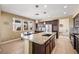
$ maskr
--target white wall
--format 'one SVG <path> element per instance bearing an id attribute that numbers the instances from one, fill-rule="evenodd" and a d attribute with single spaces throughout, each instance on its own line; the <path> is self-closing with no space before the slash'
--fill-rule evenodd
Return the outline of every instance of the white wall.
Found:
<path id="1" fill-rule="evenodd" d="M 59 19 L 59 29 L 60 35 L 70 36 L 69 35 L 69 18 L 64 18 L 66 19 Z M 61 27 L 60 24 L 64 25 Z"/>

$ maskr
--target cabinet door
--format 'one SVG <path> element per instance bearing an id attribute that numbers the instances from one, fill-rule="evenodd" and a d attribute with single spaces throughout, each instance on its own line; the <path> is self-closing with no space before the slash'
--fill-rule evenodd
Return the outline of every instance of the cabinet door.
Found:
<path id="1" fill-rule="evenodd" d="M 32 53 L 35 54 L 45 54 L 45 46 L 44 45 L 40 45 L 36 43 L 32 42 Z"/>
<path id="2" fill-rule="evenodd" d="M 46 54 L 47 54 L 51 53 L 53 49 L 55 46 L 55 40 L 54 42 L 55 37 L 51 37 L 47 43 L 46 44 Z"/>
<path id="3" fill-rule="evenodd" d="M 50 43 L 50 54 L 52 52 L 55 46 L 55 37 L 52 37 Z"/>
<path id="4" fill-rule="evenodd" d="M 77 41 L 76 44 L 76 49 L 78 54 L 79 52 L 79 39 L 78 37 L 76 41 Z"/>
<path id="5" fill-rule="evenodd" d="M 52 42 L 53 48 L 54 50 L 55 45 L 55 41 L 53 37 Z"/>
<path id="6" fill-rule="evenodd" d="M 50 46 L 49 43 L 46 47 L 46 54 L 50 54 Z"/>
<path id="7" fill-rule="evenodd" d="M 74 25 L 75 27 L 79 27 L 79 15 L 78 13 L 74 19 Z"/>
<path id="8" fill-rule="evenodd" d="M 50 39 L 46 42 L 45 46 L 45 50 L 46 54 L 49 54 L 50 52 Z"/>
<path id="9" fill-rule="evenodd" d="M 76 49 L 77 43 L 77 37 L 74 35 L 73 34 L 74 40 L 74 49 Z"/>
<path id="10" fill-rule="evenodd" d="M 50 44 L 50 52 L 51 54 L 53 47 L 53 43 L 51 39 Z"/>

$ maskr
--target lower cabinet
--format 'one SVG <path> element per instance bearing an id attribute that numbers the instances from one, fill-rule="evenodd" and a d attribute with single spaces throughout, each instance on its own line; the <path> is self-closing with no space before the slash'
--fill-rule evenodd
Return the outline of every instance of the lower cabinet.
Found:
<path id="1" fill-rule="evenodd" d="M 70 35 L 71 43 L 74 49 L 76 49 L 76 38 L 74 34 L 72 34 Z"/>
<path id="2" fill-rule="evenodd" d="M 55 46 L 55 36 L 53 36 L 43 44 L 39 44 L 32 42 L 32 53 L 35 54 L 50 54 Z"/>
<path id="3" fill-rule="evenodd" d="M 77 37 L 75 37 L 76 41 L 76 50 L 78 54 L 79 52 L 79 38 Z"/>
<path id="4" fill-rule="evenodd" d="M 71 35 L 73 38 L 70 40 L 74 39 L 73 40 L 72 44 L 74 48 L 77 52 L 78 54 L 79 52 L 79 36 L 78 38 L 79 35 L 75 34 Z"/>
<path id="5" fill-rule="evenodd" d="M 53 42 L 52 41 L 54 40 L 51 40 L 50 44 L 49 42 L 50 46 L 49 44 L 50 50 L 50 54 L 53 49 Z"/>
<path id="6" fill-rule="evenodd" d="M 44 48 L 46 49 L 45 53 L 48 54 L 50 53 L 50 45 L 49 44 Z"/>
<path id="7" fill-rule="evenodd" d="M 51 44 L 51 39 L 49 39 L 45 44 L 45 53 L 48 54 L 49 54 L 51 49 L 50 42 Z"/>

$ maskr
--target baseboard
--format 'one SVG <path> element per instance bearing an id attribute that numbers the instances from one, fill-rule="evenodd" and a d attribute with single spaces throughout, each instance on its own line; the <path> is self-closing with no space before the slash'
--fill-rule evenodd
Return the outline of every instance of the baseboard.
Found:
<path id="1" fill-rule="evenodd" d="M 0 42 L 0 45 L 9 43 L 15 41 L 22 39 L 20 38 L 16 38 L 18 39 L 9 40 L 4 42 Z"/>

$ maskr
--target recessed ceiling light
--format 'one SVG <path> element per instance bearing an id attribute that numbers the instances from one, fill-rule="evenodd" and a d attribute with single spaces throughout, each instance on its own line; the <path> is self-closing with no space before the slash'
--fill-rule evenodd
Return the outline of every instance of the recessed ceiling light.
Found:
<path id="1" fill-rule="evenodd" d="M 45 15 L 47 12 L 44 12 Z"/>
<path id="2" fill-rule="evenodd" d="M 67 14 L 67 12 L 64 12 L 64 14 Z"/>
<path id="3" fill-rule="evenodd" d="M 38 6 L 40 5 L 35 5 L 36 8 L 40 7 Z"/>
<path id="4" fill-rule="evenodd" d="M 39 15 L 39 13 L 34 14 L 37 15 Z"/>
<path id="5" fill-rule="evenodd" d="M 65 5 L 64 8 L 67 8 L 69 6 Z"/>
<path id="6" fill-rule="evenodd" d="M 45 8 L 47 8 L 47 5 L 44 5 Z"/>

